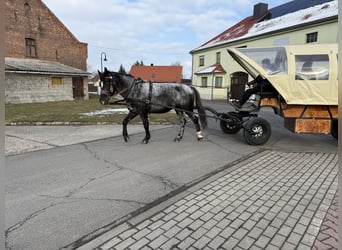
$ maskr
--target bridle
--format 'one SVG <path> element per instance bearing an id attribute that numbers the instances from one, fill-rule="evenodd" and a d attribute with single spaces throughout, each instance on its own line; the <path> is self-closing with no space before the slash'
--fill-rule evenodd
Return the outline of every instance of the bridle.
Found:
<path id="1" fill-rule="evenodd" d="M 106 76 L 104 77 L 104 81 L 101 81 L 100 84 L 101 89 L 103 89 L 104 85 L 102 84 L 107 83 L 109 87 L 106 88 L 106 95 L 109 97 L 115 95 L 119 95 L 125 92 L 127 92 L 127 94 L 125 98 L 124 96 L 124 100 L 127 100 L 129 97 L 136 84 L 141 82 L 143 80 L 139 79 L 134 79 L 133 83 L 130 86 L 119 91 L 116 91 L 115 85 L 113 79 L 114 78 L 110 75 L 111 76 Z"/>
<path id="2" fill-rule="evenodd" d="M 100 103 L 104 105 L 104 104 L 108 104 L 109 102 L 110 97 L 116 95 L 120 95 L 124 98 L 123 100 L 119 100 L 114 102 L 115 104 L 124 102 L 125 103 L 132 102 L 136 102 L 143 103 L 147 105 L 151 108 L 153 82 L 147 82 L 139 78 L 135 79 L 133 76 L 133 82 L 127 87 L 119 91 L 114 83 L 113 75 L 110 74 L 110 73 L 103 76 L 100 79 L 101 94 L 100 97 Z M 136 88 L 139 84 L 140 83 L 148 83 L 149 85 L 148 95 L 146 99 L 141 99 L 134 97 L 135 95 Z M 123 81 L 123 79 L 120 80 Z"/>
<path id="3" fill-rule="evenodd" d="M 106 76 L 105 78 L 104 76 L 104 81 L 101 80 L 100 83 L 101 90 L 103 89 L 105 90 L 107 95 L 112 96 L 115 94 L 114 84 L 113 83 L 113 79 L 112 81 L 113 77 L 111 76 Z M 109 85 L 106 85 L 107 84 Z"/>

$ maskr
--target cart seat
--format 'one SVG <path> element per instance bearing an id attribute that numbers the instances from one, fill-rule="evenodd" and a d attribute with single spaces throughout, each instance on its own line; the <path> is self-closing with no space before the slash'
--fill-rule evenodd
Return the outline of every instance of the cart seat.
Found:
<path id="1" fill-rule="evenodd" d="M 260 91 L 262 92 L 258 92 L 255 94 L 260 96 L 260 98 L 278 98 L 278 93 L 275 91 L 268 91 L 264 92 Z"/>
<path id="2" fill-rule="evenodd" d="M 267 84 L 267 86 L 261 86 L 261 90 L 259 92 L 255 93 L 261 97 L 259 98 L 277 98 L 279 93 L 277 91 L 271 84 Z"/>

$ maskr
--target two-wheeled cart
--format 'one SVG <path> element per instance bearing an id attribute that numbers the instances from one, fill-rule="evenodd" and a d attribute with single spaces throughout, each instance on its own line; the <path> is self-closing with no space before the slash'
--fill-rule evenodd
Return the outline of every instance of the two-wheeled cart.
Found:
<path id="1" fill-rule="evenodd" d="M 309 133 L 330 134 L 337 139 L 338 135 L 338 57 L 337 44 L 321 44 L 317 45 L 284 46 L 264 48 L 232 48 L 227 51 L 243 69 L 253 78 L 259 76 L 269 81 L 274 88 L 272 92 L 261 91 L 255 94 L 256 100 L 241 107 L 236 106 L 236 100 L 241 96 L 243 89 L 237 90 L 232 83 L 228 101 L 236 110 L 224 113 L 218 112 L 212 108 L 206 107 L 208 111 L 214 114 L 220 121 L 220 127 L 223 132 L 229 134 L 234 134 L 243 129 L 246 142 L 252 145 L 260 145 L 266 143 L 271 135 L 271 124 L 263 118 L 257 116 L 262 107 L 271 107 L 276 114 L 284 118 L 284 127 L 295 133 Z M 272 67 L 267 69 L 263 68 L 261 63 L 266 57 L 271 62 Z"/>

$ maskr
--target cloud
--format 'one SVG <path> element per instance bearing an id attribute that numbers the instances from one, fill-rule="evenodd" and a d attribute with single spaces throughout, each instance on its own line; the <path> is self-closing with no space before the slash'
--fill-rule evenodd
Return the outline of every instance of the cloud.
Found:
<path id="1" fill-rule="evenodd" d="M 100 64 L 100 53 L 105 52 L 108 56 L 107 66 L 114 70 L 118 69 L 121 63 L 128 70 L 135 61 L 142 59 L 146 65 L 152 62 L 156 65 L 169 65 L 175 62 L 184 63 L 183 68 L 188 72 L 192 71 L 185 67 L 191 67 L 191 58 L 189 51 L 197 47 L 242 19 L 248 15 L 252 14 L 254 4 L 259 1 L 245 0 L 234 1 L 220 0 L 191 0 L 187 1 L 181 0 L 166 1 L 154 0 L 103 0 L 99 1 L 93 0 L 42 0 L 80 41 L 88 43 L 88 64 L 94 70 L 98 69 Z"/>

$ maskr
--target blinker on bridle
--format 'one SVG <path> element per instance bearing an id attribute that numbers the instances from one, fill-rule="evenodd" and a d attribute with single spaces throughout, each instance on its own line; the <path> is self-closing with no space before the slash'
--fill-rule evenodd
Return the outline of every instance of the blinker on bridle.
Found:
<path id="1" fill-rule="evenodd" d="M 100 85 L 101 89 L 104 87 L 104 82 L 112 83 L 111 82 L 111 80 L 114 78 L 111 76 L 105 76 L 104 79 L 105 80 L 100 82 L 101 86 Z M 112 93 L 114 92 L 114 88 L 112 84 L 110 84 L 109 87 L 109 92 Z"/>

